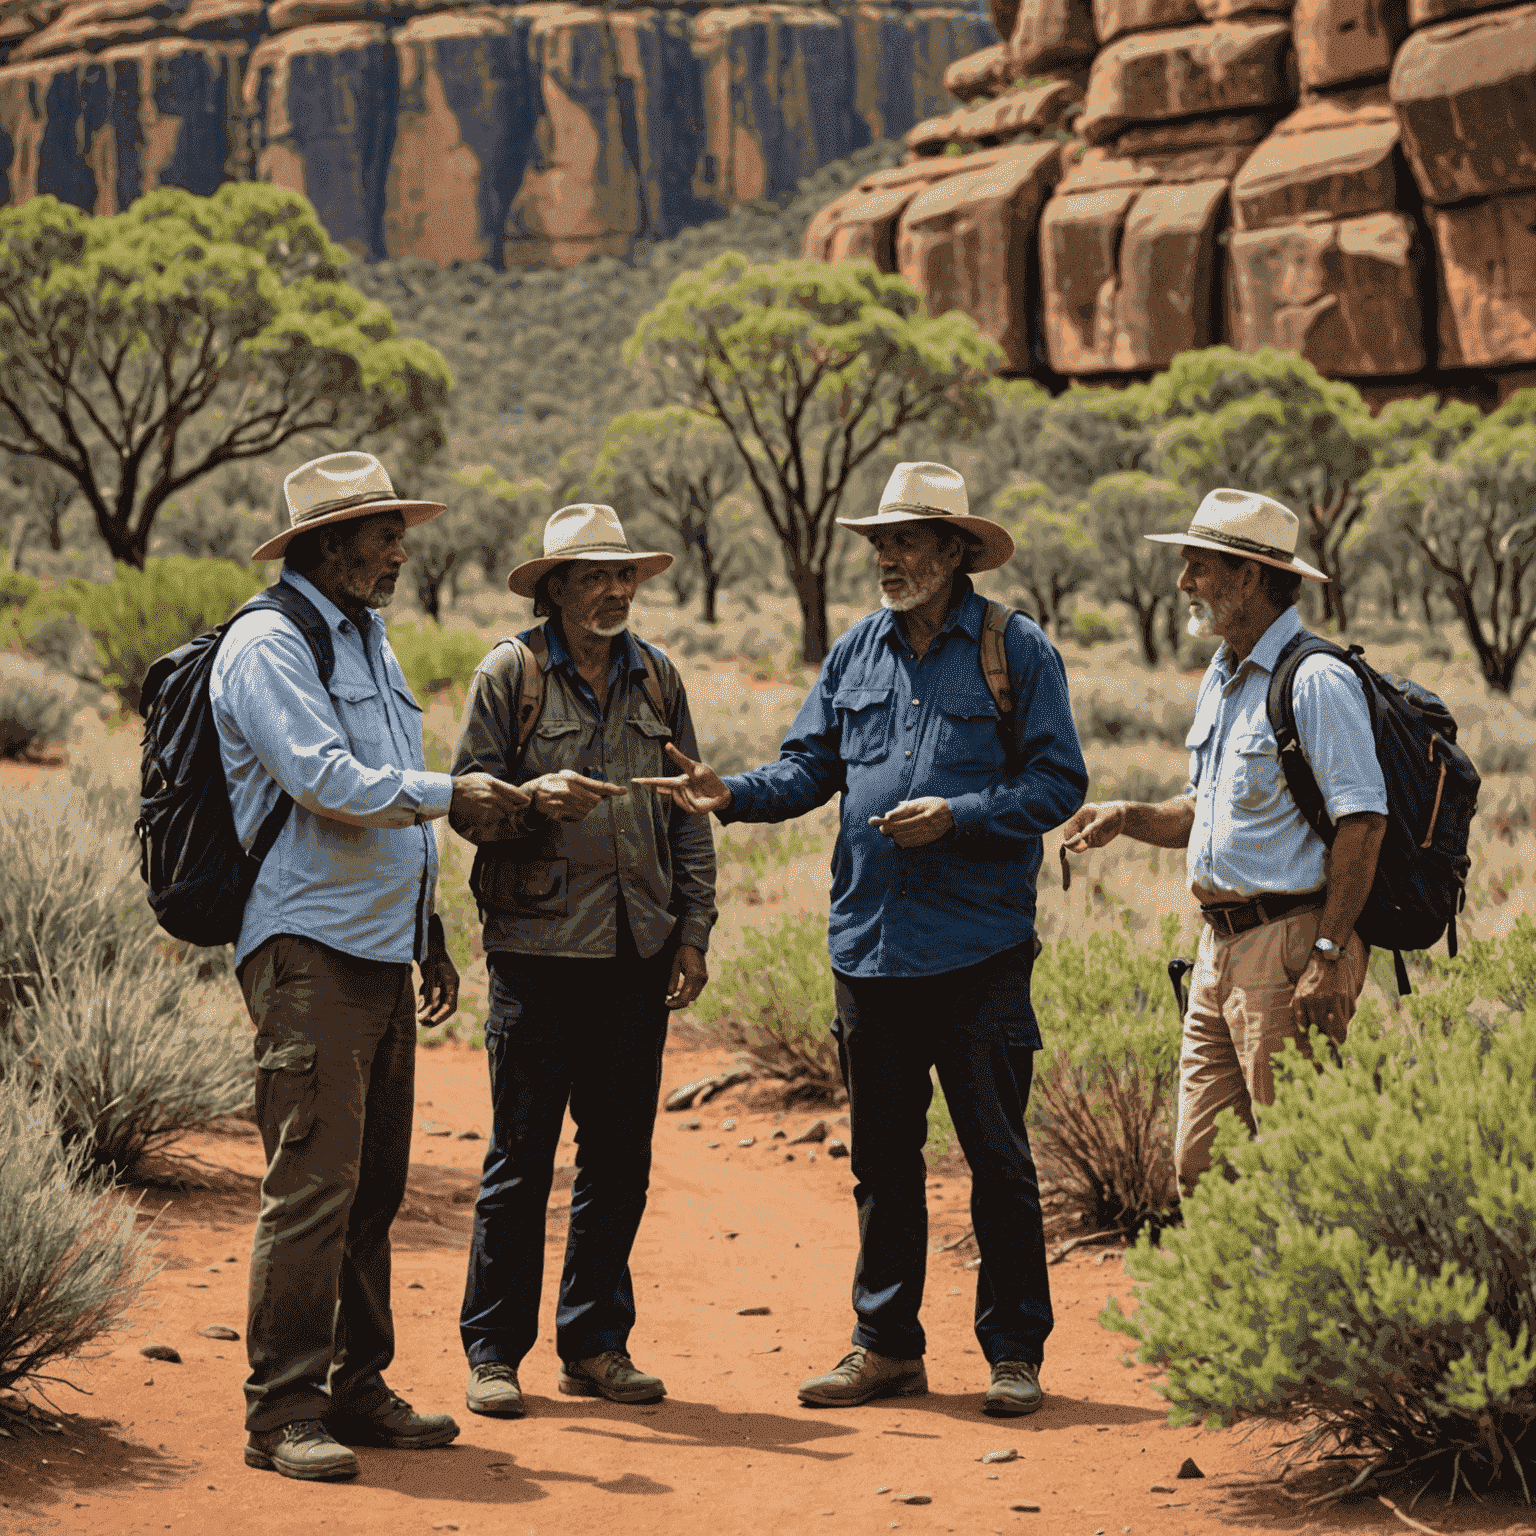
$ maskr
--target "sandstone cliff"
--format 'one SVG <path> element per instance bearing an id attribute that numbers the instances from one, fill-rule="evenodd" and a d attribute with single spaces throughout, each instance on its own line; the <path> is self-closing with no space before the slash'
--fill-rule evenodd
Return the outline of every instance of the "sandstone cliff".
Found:
<path id="1" fill-rule="evenodd" d="M 48 192 L 95 213 L 112 212 L 159 184 L 207 193 L 226 179 L 258 177 L 306 193 L 333 236 L 360 254 L 532 265 L 576 263 L 595 253 L 626 254 L 637 239 L 668 236 L 741 202 L 785 192 L 816 167 L 954 105 L 943 81 L 947 67 L 997 38 L 985 13 L 967 3 L 746 4 L 613 9 L 558 0 L 512 5 L 416 0 L 41 0 L 0 14 L 0 205 Z"/>
<path id="2" fill-rule="evenodd" d="M 1321 371 L 1390 392 L 1431 378 L 1498 395 L 1525 381 L 1536 360 L 1536 5 L 1484 0 L 993 0 L 992 17 L 1006 39 L 954 63 L 946 79 L 966 105 L 911 129 L 905 180 L 860 191 L 828 207 L 806 236 L 806 255 L 866 255 L 920 283 L 934 312 L 960 306 L 1003 343 L 1011 372 L 1080 377 L 1146 374 L 1185 349 L 1224 341 L 1247 351 L 1271 345 L 1307 356 Z M 970 208 L 969 221 L 935 216 L 949 206 Z"/>

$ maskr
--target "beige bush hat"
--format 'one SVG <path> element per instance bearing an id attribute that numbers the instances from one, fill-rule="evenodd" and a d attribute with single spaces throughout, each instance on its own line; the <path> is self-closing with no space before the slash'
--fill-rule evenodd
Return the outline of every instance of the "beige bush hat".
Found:
<path id="1" fill-rule="evenodd" d="M 375 456 L 354 450 L 327 455 L 303 464 L 284 479 L 284 491 L 292 527 L 263 544 L 250 556 L 253 561 L 266 561 L 281 555 L 294 536 L 308 529 L 397 509 L 403 513 L 407 527 L 413 527 L 436 518 L 447 510 L 445 503 L 404 500 L 396 496 L 386 469 Z"/>
<path id="2" fill-rule="evenodd" d="M 521 596 L 533 598 L 537 584 L 545 573 L 570 560 L 610 561 L 621 560 L 635 564 L 642 582 L 660 574 L 674 563 L 674 555 L 663 552 L 639 552 L 631 550 L 614 508 L 600 504 L 573 504 L 558 509 L 546 522 L 543 542 L 544 556 L 518 565 L 507 577 L 508 589 Z"/>
<path id="3" fill-rule="evenodd" d="M 969 513 L 965 480 L 956 470 L 935 462 L 899 462 L 885 486 L 876 516 L 854 519 L 838 518 L 839 524 L 869 538 L 876 530 L 904 522 L 942 520 L 967 534 L 981 546 L 974 571 L 999 569 L 1015 554 L 1015 544 L 1007 530 L 998 523 Z"/>
<path id="4" fill-rule="evenodd" d="M 1206 494 L 1186 532 L 1144 536 L 1151 541 L 1209 549 L 1245 557 L 1320 581 L 1330 580 L 1326 575 L 1294 556 L 1299 534 L 1299 518 L 1281 503 L 1261 494 L 1223 487 Z"/>

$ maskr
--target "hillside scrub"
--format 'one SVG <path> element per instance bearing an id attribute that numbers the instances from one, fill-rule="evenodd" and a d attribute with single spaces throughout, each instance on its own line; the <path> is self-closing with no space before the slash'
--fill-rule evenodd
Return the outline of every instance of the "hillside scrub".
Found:
<path id="1" fill-rule="evenodd" d="M 47 746 L 62 739 L 81 705 L 78 683 L 30 657 L 0 652 L 0 758 L 36 760 Z"/>
<path id="2" fill-rule="evenodd" d="M 1166 1372 L 1171 1422 L 1228 1425 L 1247 1417 L 1297 1424 L 1300 1452 L 1344 1455 L 1359 1464 L 1356 1485 L 1409 1472 L 1415 1485 L 1432 1478 L 1526 1488 L 1536 1465 L 1536 1187 L 1536 1014 L 1506 1014 L 1493 1025 L 1465 1014 L 1472 994 L 1503 992 L 1489 1002 L 1524 1002 L 1531 986 L 1529 925 L 1468 966 L 1435 964 L 1434 971 L 1451 985 L 1389 1025 L 1369 1006 L 1358 1015 L 1339 1064 L 1308 1061 L 1289 1043 L 1278 1063 L 1275 1104 L 1257 1109 L 1258 1135 L 1252 1139 L 1235 1116 L 1224 1116 L 1213 1155 L 1230 1176 L 1206 1175 L 1183 1205 L 1183 1225 L 1155 1247 L 1149 1235 L 1127 1255 L 1127 1270 L 1140 1284 L 1131 1316 L 1111 1304 L 1102 1321 L 1137 1341 L 1141 1361 Z M 1522 980 L 1515 995 L 1495 974 L 1506 960 Z"/>

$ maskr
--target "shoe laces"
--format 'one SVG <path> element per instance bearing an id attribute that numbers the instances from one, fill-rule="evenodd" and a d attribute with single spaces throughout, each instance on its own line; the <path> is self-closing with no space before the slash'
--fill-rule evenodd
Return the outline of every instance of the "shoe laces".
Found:
<path id="1" fill-rule="evenodd" d="M 515 1368 L 502 1362 L 492 1362 L 474 1367 L 474 1373 L 481 1381 L 509 1381 L 515 1384 L 517 1380 Z"/>
<path id="2" fill-rule="evenodd" d="M 992 1368 L 993 1381 L 1015 1381 L 1024 1380 L 1037 1381 L 1039 1367 L 1030 1363 L 1019 1361 L 1005 1361 L 996 1363 Z"/>
<path id="3" fill-rule="evenodd" d="M 324 1444 L 333 1443 L 333 1437 L 321 1421 L 316 1420 L 293 1421 L 284 1427 L 283 1442 L 298 1446 L 311 1443 Z"/>
<path id="4" fill-rule="evenodd" d="M 856 1347 L 844 1356 L 830 1374 L 834 1375 L 846 1371 L 855 1376 L 863 1369 L 867 1356 L 867 1350 L 863 1347 Z"/>

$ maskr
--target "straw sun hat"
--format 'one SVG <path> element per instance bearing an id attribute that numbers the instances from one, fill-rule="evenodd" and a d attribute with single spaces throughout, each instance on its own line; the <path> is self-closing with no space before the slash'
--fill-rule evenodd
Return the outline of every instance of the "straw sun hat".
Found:
<path id="1" fill-rule="evenodd" d="M 544 529 L 543 556 L 518 565 L 506 579 L 510 591 L 524 597 L 535 597 L 538 581 L 549 571 L 571 560 L 633 562 L 641 582 L 668 570 L 675 560 L 671 553 L 632 551 L 614 508 L 600 504 L 573 504 L 558 509 L 549 519 Z"/>
<path id="2" fill-rule="evenodd" d="M 875 515 L 856 519 L 838 518 L 839 524 L 868 538 L 878 530 L 906 522 L 939 520 L 970 536 L 980 547 L 973 571 L 986 571 L 1000 568 L 1015 554 L 1015 544 L 1007 530 L 997 523 L 970 513 L 964 479 L 956 470 L 935 462 L 899 462 L 888 480 Z"/>
<path id="3" fill-rule="evenodd" d="M 364 452 L 348 451 L 327 455 L 305 463 L 285 477 L 284 488 L 291 528 L 262 544 L 250 557 L 254 562 L 279 558 L 295 536 L 310 529 L 393 510 L 401 512 L 408 528 L 430 521 L 447 510 L 443 503 L 407 500 L 396 496 L 387 471 L 377 458 Z"/>
<path id="4" fill-rule="evenodd" d="M 1186 532 L 1143 536 L 1151 541 L 1214 550 L 1255 560 L 1318 581 L 1328 581 L 1327 575 L 1295 557 L 1299 531 L 1299 518 L 1282 504 L 1261 494 L 1223 487 L 1205 495 Z"/>

